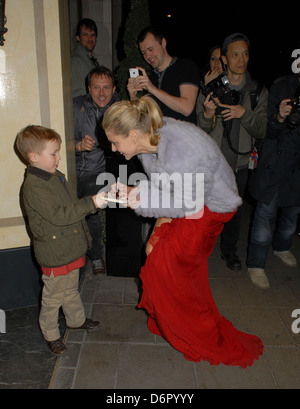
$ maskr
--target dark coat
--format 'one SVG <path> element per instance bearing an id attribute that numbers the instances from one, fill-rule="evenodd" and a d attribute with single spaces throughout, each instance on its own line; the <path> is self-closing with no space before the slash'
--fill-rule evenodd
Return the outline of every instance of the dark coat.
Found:
<path id="1" fill-rule="evenodd" d="M 83 139 L 86 134 L 92 137 L 96 142 L 96 143 L 92 151 L 78 152 L 76 150 L 76 166 L 77 176 L 82 174 L 89 175 L 97 175 L 105 171 L 105 152 L 99 144 L 97 133 L 97 129 L 101 122 L 105 111 L 114 103 L 120 100 L 119 95 L 115 92 L 110 102 L 103 108 L 99 108 L 94 104 L 90 94 L 76 97 L 73 100 L 74 126 L 74 135 L 75 145 Z"/>
<path id="2" fill-rule="evenodd" d="M 275 81 L 270 90 L 268 106 L 268 124 L 266 137 L 259 155 L 258 166 L 251 176 L 249 190 L 252 196 L 257 200 L 268 205 L 277 191 L 279 192 L 277 205 L 278 207 L 293 206 L 300 206 L 300 125 L 293 129 L 288 126 L 287 120 L 283 123 L 278 122 L 276 118 L 278 113 L 280 103 L 283 99 L 294 98 L 297 92 L 299 84 L 299 75 L 291 75 L 282 77 Z"/>

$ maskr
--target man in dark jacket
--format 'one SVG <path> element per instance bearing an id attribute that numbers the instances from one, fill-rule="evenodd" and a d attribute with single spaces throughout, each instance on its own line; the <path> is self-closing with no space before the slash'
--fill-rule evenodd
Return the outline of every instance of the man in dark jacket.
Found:
<path id="1" fill-rule="evenodd" d="M 100 147 L 96 133 L 98 129 L 105 111 L 115 102 L 121 100 L 115 91 L 114 78 L 113 73 L 106 67 L 101 66 L 92 70 L 88 75 L 88 80 L 89 94 L 73 98 L 74 124 L 74 132 L 76 157 L 77 191 L 79 199 L 80 198 L 95 194 L 103 187 L 96 184 L 96 180 L 98 175 L 106 171 L 105 163 L 104 150 Z M 102 236 L 102 223 L 98 213 L 87 216 L 87 222 L 93 241 L 91 250 L 87 253 L 92 261 L 92 266 L 94 274 L 103 274 L 105 271 L 103 256 L 104 246 Z"/>
<path id="2" fill-rule="evenodd" d="M 297 262 L 290 250 L 293 235 L 296 230 L 297 216 L 300 212 L 300 117 L 299 113 L 300 77 L 297 73 L 277 79 L 271 87 L 268 106 L 268 125 L 267 134 L 258 161 L 258 166 L 253 175 L 250 185 L 250 193 L 258 201 L 252 226 L 247 263 L 249 272 L 252 282 L 260 288 L 269 288 L 269 282 L 264 270 L 269 246 L 273 245 L 274 253 L 285 264 L 292 267 L 296 266 Z M 276 219 L 279 214 L 275 231 L 273 236 L 271 225 Z"/>

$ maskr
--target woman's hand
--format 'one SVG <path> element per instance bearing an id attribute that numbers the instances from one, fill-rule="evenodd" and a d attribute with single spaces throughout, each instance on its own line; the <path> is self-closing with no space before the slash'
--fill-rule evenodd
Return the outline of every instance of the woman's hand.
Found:
<path id="1" fill-rule="evenodd" d="M 163 218 L 158 218 L 155 223 L 153 230 L 151 234 L 151 237 L 155 232 L 155 228 L 159 227 L 160 226 L 164 223 L 170 223 L 172 222 L 172 218 L 167 218 L 161 217 Z M 150 242 L 148 240 L 145 250 L 147 256 L 152 252 L 153 248 L 152 244 L 148 243 Z"/>
<path id="2" fill-rule="evenodd" d="M 118 192 L 117 189 L 117 184 L 113 184 L 111 187 L 111 192 L 112 197 L 116 197 L 122 200 L 127 201 L 127 207 L 129 207 L 134 210 L 139 204 L 140 201 L 139 196 L 139 191 L 138 187 L 134 187 L 125 185 L 119 182 L 118 187 Z"/>
<path id="3" fill-rule="evenodd" d="M 220 66 L 216 66 L 212 71 L 208 71 L 205 76 L 204 79 L 204 85 L 206 85 L 213 80 L 219 76 L 223 71 L 222 67 Z"/>

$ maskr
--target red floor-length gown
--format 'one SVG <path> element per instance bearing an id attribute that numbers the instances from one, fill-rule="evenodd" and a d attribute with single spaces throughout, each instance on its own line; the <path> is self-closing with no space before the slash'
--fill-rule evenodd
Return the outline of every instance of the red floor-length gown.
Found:
<path id="1" fill-rule="evenodd" d="M 165 339 L 177 350 L 183 353 L 186 359 L 197 362 L 201 360 L 206 360 L 215 365 L 220 363 L 244 367 L 250 366 L 263 352 L 263 344 L 258 337 L 238 331 L 226 318 L 221 316 L 213 299 L 208 280 L 208 259 L 214 247 L 217 238 L 223 227 L 223 223 L 231 219 L 234 213 L 219 214 L 211 212 L 206 206 L 203 217 L 198 219 L 173 219 L 171 223 L 165 223 L 156 229 L 150 240 L 153 250 L 149 255 L 140 275 L 143 283 L 143 292 L 139 307 L 147 310 L 149 314 L 148 321 L 148 327 L 151 332 L 161 336 Z"/>

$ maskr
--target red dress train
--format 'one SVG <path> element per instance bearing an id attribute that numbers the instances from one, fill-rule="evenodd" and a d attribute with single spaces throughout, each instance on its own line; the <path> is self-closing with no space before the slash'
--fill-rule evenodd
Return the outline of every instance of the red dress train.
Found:
<path id="1" fill-rule="evenodd" d="M 206 206 L 201 219 L 173 219 L 171 223 L 165 223 L 156 229 L 150 240 L 153 248 L 140 274 L 143 284 L 143 291 L 142 298 L 138 306 L 147 310 L 149 314 L 148 321 L 148 327 L 151 332 L 161 336 L 165 339 L 177 350 L 183 353 L 186 359 L 197 362 L 202 360 L 206 360 L 215 365 L 220 364 L 240 366 L 244 368 L 253 364 L 263 352 L 263 344 L 258 337 L 238 331 L 225 317 L 220 315 L 211 293 L 208 280 L 208 259 L 225 222 L 231 219 L 234 213 L 219 214 L 211 212 Z"/>

